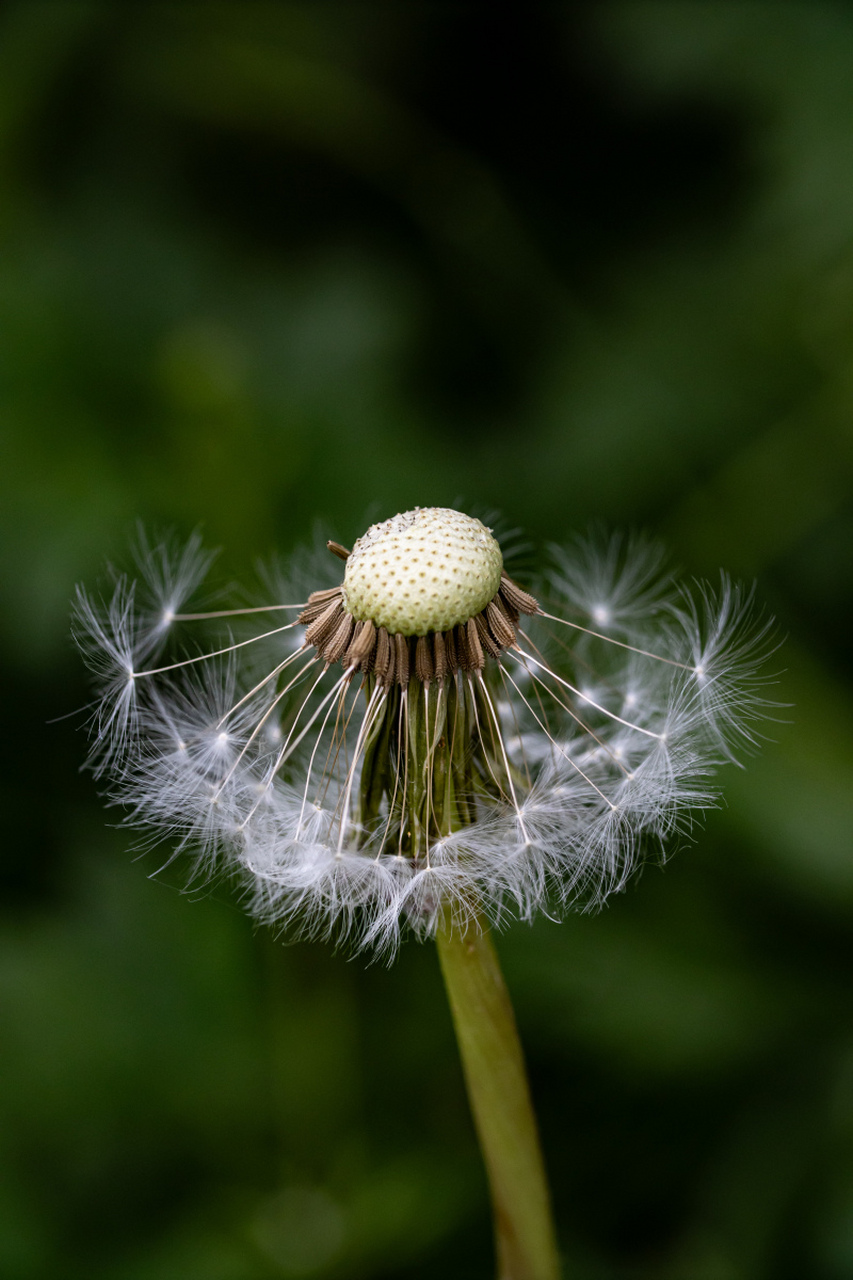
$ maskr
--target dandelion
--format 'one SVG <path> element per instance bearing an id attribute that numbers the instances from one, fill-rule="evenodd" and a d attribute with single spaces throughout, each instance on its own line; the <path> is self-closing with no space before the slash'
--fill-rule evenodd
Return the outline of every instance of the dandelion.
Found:
<path id="1" fill-rule="evenodd" d="M 93 769 L 112 778 L 111 797 L 126 808 L 130 822 L 172 838 L 175 851 L 191 851 L 197 876 L 236 875 L 257 918 L 390 955 L 406 930 L 438 941 L 494 1198 L 505 1275 L 551 1277 L 557 1263 L 524 1072 L 485 926 L 547 910 L 594 908 L 625 885 L 636 865 L 716 800 L 715 768 L 751 744 L 767 708 L 760 671 L 768 632 L 755 622 L 752 598 L 723 578 L 719 591 L 686 592 L 663 573 L 658 550 L 637 540 L 596 539 L 552 553 L 538 581 L 520 585 L 507 573 L 498 541 L 478 519 L 444 508 L 417 508 L 371 527 L 350 550 L 328 543 L 344 570 L 334 580 L 291 575 L 267 605 L 199 611 L 188 604 L 209 565 L 197 539 L 176 554 L 143 546 L 141 586 L 120 578 L 103 606 L 80 591 L 76 611 L 79 638 L 99 681 L 101 698 L 93 714 Z M 514 1063 L 515 1083 L 498 1105 L 490 1092 L 495 1052 Z M 512 1139 L 500 1135 L 507 1115 L 515 1117 Z M 526 1210 L 520 1183 L 532 1188 Z"/>
<path id="2" fill-rule="evenodd" d="M 555 552 L 534 597 L 508 577 L 497 540 L 480 521 L 447 509 L 416 509 L 370 528 L 351 551 L 329 544 L 344 563 L 343 581 L 307 596 L 251 608 L 182 613 L 210 563 L 195 538 L 174 558 L 163 548 L 142 547 L 143 585 L 120 579 L 105 609 L 79 593 L 78 631 L 103 693 L 94 716 L 94 767 L 113 776 L 113 798 L 128 807 L 131 822 L 158 829 L 194 851 L 198 872 L 237 872 L 259 917 L 314 933 L 348 936 L 359 946 L 393 951 L 405 925 L 421 936 L 434 934 L 444 919 L 531 917 L 543 906 L 595 906 L 622 887 L 643 853 L 690 823 L 692 813 L 714 802 L 714 767 L 750 741 L 764 707 L 757 671 L 763 634 L 752 627 L 750 599 L 728 584 L 695 600 L 662 577 L 656 549 L 615 539 Z M 218 623 L 229 628 L 203 648 L 192 629 Z"/>

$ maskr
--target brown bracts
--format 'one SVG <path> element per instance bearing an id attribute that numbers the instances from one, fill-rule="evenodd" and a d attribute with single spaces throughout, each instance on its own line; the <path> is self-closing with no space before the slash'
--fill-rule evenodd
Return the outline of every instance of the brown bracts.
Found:
<path id="1" fill-rule="evenodd" d="M 502 571 L 497 592 L 485 608 L 471 618 L 445 631 L 432 631 L 420 636 L 392 635 L 385 626 L 376 627 L 370 620 L 356 621 L 347 610 L 343 586 L 312 593 L 298 621 L 306 627 L 305 645 L 314 647 L 329 665 L 339 663 L 345 668 L 374 675 L 381 684 L 388 687 L 395 683 L 405 687 L 413 678 L 428 686 L 458 672 L 483 669 L 487 656 L 498 658 L 503 650 L 516 643 L 518 625 L 522 615 L 530 616 L 539 612 L 538 602 Z M 336 544 L 333 550 L 340 558 L 342 549 Z"/>

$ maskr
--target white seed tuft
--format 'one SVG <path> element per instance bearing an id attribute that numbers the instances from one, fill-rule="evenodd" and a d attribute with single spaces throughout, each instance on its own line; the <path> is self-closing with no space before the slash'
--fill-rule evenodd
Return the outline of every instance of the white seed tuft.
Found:
<path id="1" fill-rule="evenodd" d="M 195 539 L 185 548 L 147 550 L 142 583 L 117 579 L 111 598 L 99 605 L 81 590 L 75 615 L 78 638 L 98 680 L 100 698 L 92 712 L 92 768 L 113 778 L 111 797 L 128 808 L 128 821 L 169 835 L 195 858 L 192 874 L 205 878 L 227 869 L 247 888 L 256 917 L 391 954 L 407 927 L 423 938 L 447 918 L 460 928 L 474 913 L 493 922 L 571 906 L 589 910 L 623 887 L 646 849 L 689 827 L 691 811 L 713 804 L 718 790 L 709 775 L 759 736 L 759 721 L 769 713 L 760 668 L 769 648 L 766 629 L 756 624 L 752 599 L 724 579 L 720 591 L 679 592 L 654 577 L 660 558 L 648 545 L 612 540 L 578 546 L 575 558 L 558 551 L 538 583 L 553 610 L 519 618 L 514 645 L 501 646 L 478 667 L 450 666 L 441 678 L 384 684 L 374 668 L 342 670 L 301 639 L 302 589 L 283 587 L 268 607 L 184 613 L 183 602 L 209 560 Z M 489 634 L 481 610 L 507 588 L 499 548 L 484 525 L 452 510 L 417 509 L 369 529 L 348 558 L 344 590 L 351 615 L 406 637 L 455 628 L 475 616 L 474 633 Z M 589 626 L 597 607 L 609 609 L 613 635 Z M 192 635 L 198 622 L 212 626 L 196 646 Z M 177 613 L 173 629 L 159 626 L 166 611 Z M 340 612 L 339 587 L 327 597 Z"/>

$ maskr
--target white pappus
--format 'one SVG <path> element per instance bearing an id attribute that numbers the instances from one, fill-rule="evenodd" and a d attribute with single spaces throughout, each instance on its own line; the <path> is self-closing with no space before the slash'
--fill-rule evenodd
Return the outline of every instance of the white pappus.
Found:
<path id="1" fill-rule="evenodd" d="M 691 593 L 663 573 L 658 549 L 635 539 L 596 538 L 552 550 L 538 579 L 521 587 L 506 573 L 498 543 L 481 521 L 444 508 L 416 508 L 370 528 L 351 550 L 328 544 L 344 565 L 343 578 L 305 590 L 306 566 L 298 557 L 268 604 L 199 611 L 190 604 L 211 562 L 195 537 L 179 550 L 141 544 L 139 582 L 116 578 L 110 598 L 99 604 L 81 588 L 75 607 L 76 635 L 97 680 L 99 698 L 92 712 L 92 769 L 111 780 L 109 796 L 127 809 L 127 820 L 192 851 L 194 875 L 236 874 L 256 917 L 392 954 L 405 925 L 427 937 L 444 921 L 530 919 L 539 909 L 592 908 L 623 886 L 638 862 L 716 800 L 715 768 L 754 742 L 758 722 L 769 713 L 761 667 L 769 651 L 768 625 L 756 619 L 752 596 L 727 582 Z"/>

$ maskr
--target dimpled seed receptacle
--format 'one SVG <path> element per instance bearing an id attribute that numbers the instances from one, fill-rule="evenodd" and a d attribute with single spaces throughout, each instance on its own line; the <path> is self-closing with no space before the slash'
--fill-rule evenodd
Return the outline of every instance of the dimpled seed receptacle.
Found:
<path id="1" fill-rule="evenodd" d="M 500 547 L 488 529 L 478 520 L 449 508 L 417 508 L 371 527 L 355 544 L 347 560 L 343 588 L 345 608 L 356 621 L 371 621 L 377 628 L 385 627 L 389 633 L 410 637 L 448 631 L 478 615 L 494 597 L 500 585 L 503 562 Z"/>

